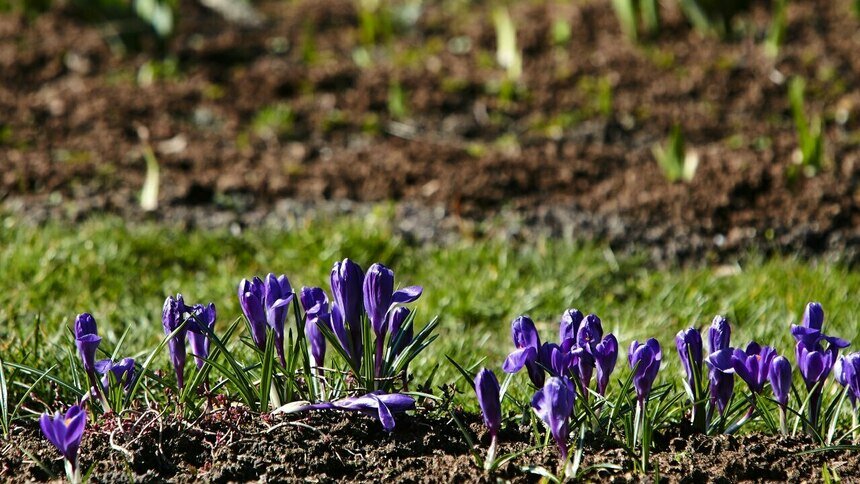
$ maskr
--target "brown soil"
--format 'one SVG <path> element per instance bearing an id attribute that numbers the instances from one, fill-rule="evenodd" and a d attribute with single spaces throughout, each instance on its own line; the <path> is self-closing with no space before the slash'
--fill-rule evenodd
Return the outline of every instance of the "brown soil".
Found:
<path id="1" fill-rule="evenodd" d="M 525 68 L 516 99 L 504 103 L 493 91 L 504 76 L 493 60 L 495 39 L 487 5 L 460 12 L 443 10 L 438 2 L 428 2 L 416 24 L 395 34 L 391 49 L 371 49 L 372 64 L 360 68 L 353 56 L 358 40 L 355 2 L 348 0 L 308 0 L 294 2 L 264 1 L 258 4 L 269 20 L 264 27 L 245 31 L 193 2 L 183 2 L 178 33 L 163 50 L 178 62 L 178 71 L 145 85 L 136 80 L 142 64 L 157 58 L 152 49 L 123 56 L 112 53 L 101 30 L 60 7 L 30 20 L 14 15 L 0 16 L 0 199 L 65 200 L 111 211 L 134 211 L 144 172 L 140 127 L 145 127 L 162 167 L 162 207 L 200 205 L 268 207 L 280 199 L 402 200 L 446 207 L 450 214 L 481 219 L 504 208 L 532 213 L 537 224 L 552 206 L 587 215 L 596 221 L 573 227 L 574 234 L 653 246 L 679 245 L 670 255 L 695 258 L 758 244 L 813 252 L 859 247 L 857 184 L 860 177 L 860 38 L 849 0 L 790 2 L 787 42 L 775 62 L 764 54 L 762 41 L 770 16 L 761 4 L 740 18 L 740 32 L 731 40 L 706 39 L 691 30 L 677 11 L 664 11 L 665 28 L 650 44 L 636 48 L 623 39 L 608 1 L 520 2 L 512 6 Z M 808 81 L 807 109 L 825 117 L 829 164 L 822 174 L 790 183 L 786 176 L 796 144 L 783 79 L 802 74 Z M 682 126 L 689 147 L 700 155 L 699 169 L 692 183 L 667 183 L 650 152 L 676 122 Z M 290 114 L 280 129 L 254 124 L 260 113 L 279 105 L 288 106 Z M 407 112 L 399 119 L 388 113 L 389 91 L 396 81 L 402 86 Z M 550 33 L 555 20 L 569 21 L 572 34 L 568 44 L 554 45 Z M 612 112 L 602 111 L 597 101 L 601 83 L 611 86 Z"/>
<path id="2" fill-rule="evenodd" d="M 348 418 L 341 414 L 318 414 L 288 419 L 266 418 L 267 423 L 234 408 L 233 412 L 219 410 L 191 424 L 171 418 L 159 419 L 155 412 L 126 417 L 120 425 L 110 420 L 86 431 L 81 453 L 82 469 L 91 469 L 93 482 L 152 482 L 201 480 L 219 482 L 315 480 L 321 482 L 495 482 L 497 478 L 519 482 L 539 480 L 520 469 L 524 466 L 543 466 L 552 470 L 557 464 L 557 453 L 553 447 L 526 453 L 488 475 L 471 461 L 468 446 L 454 424 L 448 420 L 421 415 L 401 416 L 393 433 L 385 433 L 376 421 L 361 416 Z M 823 464 L 848 481 L 860 477 L 860 457 L 856 452 L 834 451 L 799 455 L 795 453 L 816 447 L 804 438 L 785 438 L 752 434 L 739 437 L 658 435 L 648 477 L 634 471 L 633 461 L 615 442 L 588 437 L 583 467 L 605 464 L 621 466 L 622 470 L 590 469 L 584 477 L 614 482 L 636 482 L 650 479 L 657 468 L 661 479 L 672 482 L 807 481 L 820 479 Z M 41 436 L 35 423 L 17 428 L 0 457 L 0 478 L 7 481 L 46 480 L 51 477 L 46 468 L 59 477 L 64 472 L 56 451 Z M 501 454 L 530 448 L 528 428 L 506 428 L 501 434 Z M 471 429 L 483 437 L 480 452 L 486 452 L 486 435 L 474 416 L 465 416 L 472 421 Z M 26 453 L 39 460 L 45 468 L 34 463 Z"/>

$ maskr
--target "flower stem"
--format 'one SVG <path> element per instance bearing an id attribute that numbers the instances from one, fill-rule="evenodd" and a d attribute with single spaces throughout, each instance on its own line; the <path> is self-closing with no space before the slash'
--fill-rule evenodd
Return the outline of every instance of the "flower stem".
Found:
<path id="1" fill-rule="evenodd" d="M 703 434 L 706 430 L 706 416 L 705 407 L 704 403 L 702 401 L 693 404 L 691 418 L 691 423 L 694 430 Z"/>
<path id="2" fill-rule="evenodd" d="M 782 435 L 788 435 L 787 418 L 786 409 L 784 405 L 780 405 L 780 427 Z"/>
<path id="3" fill-rule="evenodd" d="M 270 384 L 270 405 L 273 410 L 281 407 L 281 403 L 279 394 L 276 386 L 274 380 Z M 264 411 L 262 408 L 260 412 Z"/>
<path id="4" fill-rule="evenodd" d="M 65 469 L 69 480 L 71 484 L 78 484 L 82 482 L 79 467 L 76 462 L 65 460 Z"/>
<path id="5" fill-rule="evenodd" d="M 484 464 L 485 470 L 489 470 L 494 466 L 495 456 L 497 448 L 497 436 L 493 434 L 491 441 L 486 457 Z"/>
<path id="6" fill-rule="evenodd" d="M 822 385 L 820 382 L 812 390 L 810 394 L 809 401 L 808 415 L 807 434 L 813 435 L 815 430 L 818 426 L 818 419 L 821 405 Z"/>
<path id="7" fill-rule="evenodd" d="M 101 404 L 104 413 L 107 413 L 111 411 L 111 408 L 102 387 L 101 383 L 98 379 L 94 372 L 88 372 L 87 374 L 90 384 L 91 388 L 91 392 L 95 394 L 98 398 Z"/>
<path id="8" fill-rule="evenodd" d="M 375 375 L 378 379 L 382 377 L 381 372 L 382 368 L 384 344 L 384 334 L 382 335 L 378 335 L 376 339 L 375 367 Z"/>

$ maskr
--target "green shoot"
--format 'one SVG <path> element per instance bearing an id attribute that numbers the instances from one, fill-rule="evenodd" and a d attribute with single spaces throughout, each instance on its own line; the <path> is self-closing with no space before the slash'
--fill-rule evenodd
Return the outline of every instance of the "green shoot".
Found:
<path id="1" fill-rule="evenodd" d="M 698 164 L 698 155 L 693 152 L 687 153 L 685 150 L 685 144 L 683 136 L 679 126 L 675 125 L 671 130 L 665 146 L 655 145 L 652 149 L 653 156 L 662 170 L 666 178 L 669 182 L 674 183 L 682 180 L 688 182 L 693 180 Z"/>
<path id="2" fill-rule="evenodd" d="M 765 43 L 765 53 L 774 59 L 778 54 L 779 50 L 785 39 L 787 28 L 787 4 L 788 0 L 773 0 L 773 8 L 771 25 L 770 25 Z"/>
<path id="3" fill-rule="evenodd" d="M 657 33 L 660 27 L 659 8 L 657 0 L 612 0 L 612 4 L 619 22 L 622 31 L 628 39 L 634 42 L 639 40 L 640 22 L 642 26 L 642 32 L 647 35 L 653 35 Z"/>
<path id="4" fill-rule="evenodd" d="M 798 77 L 793 77 L 789 83 L 788 92 L 789 100 L 798 138 L 798 149 L 793 160 L 794 164 L 789 168 L 788 175 L 790 180 L 796 179 L 800 170 L 806 176 L 814 176 L 822 169 L 824 161 L 824 141 L 821 118 L 817 116 L 810 118 L 806 114 L 804 101 L 806 84 L 805 79 Z"/>
<path id="5" fill-rule="evenodd" d="M 522 72 L 522 57 L 517 45 L 515 25 L 506 6 L 500 5 L 494 8 L 492 14 L 496 37 L 497 48 L 496 55 L 496 59 L 499 65 L 506 70 L 506 83 L 514 85 L 520 79 Z M 501 92 L 505 92 L 504 88 Z"/>

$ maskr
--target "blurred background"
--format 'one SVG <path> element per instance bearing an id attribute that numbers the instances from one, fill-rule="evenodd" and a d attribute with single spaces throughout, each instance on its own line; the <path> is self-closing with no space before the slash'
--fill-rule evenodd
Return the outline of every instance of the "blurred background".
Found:
<path id="1" fill-rule="evenodd" d="M 116 213 L 127 219 L 175 221 L 188 226 L 244 228 L 312 214 L 366 213 L 382 202 L 393 211 L 392 229 L 410 240 L 435 241 L 451 236 L 498 233 L 507 238 L 539 233 L 610 244 L 612 250 L 642 252 L 659 263 L 721 262 L 748 251 L 837 255 L 852 262 L 860 236 L 857 227 L 860 130 L 860 8 L 856 0 L 753 1 L 669 0 L 533 0 L 520 2 L 445 0 L 0 0 L 0 203 L 3 211 L 31 221 L 83 220 L 95 213 Z"/>

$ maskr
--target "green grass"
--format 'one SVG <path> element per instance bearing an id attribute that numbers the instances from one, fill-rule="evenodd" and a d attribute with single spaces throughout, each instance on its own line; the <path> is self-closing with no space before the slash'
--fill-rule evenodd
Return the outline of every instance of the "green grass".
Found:
<path id="1" fill-rule="evenodd" d="M 446 247 L 411 245 L 392 235 L 390 212 L 383 208 L 367 219 L 297 220 L 288 231 L 253 229 L 234 236 L 229 230 L 193 231 L 147 223 L 128 227 L 120 218 L 104 216 L 77 226 L 53 224 L 37 228 L 13 217 L 0 215 L 0 353 L 7 362 L 24 358 L 22 348 L 32 349 L 23 363 L 42 369 L 58 363 L 60 375 L 68 365 L 67 349 L 73 349 L 68 330 L 77 312 L 93 312 L 105 342 L 112 347 L 127 328 L 131 328 L 124 347 L 131 356 L 142 356 L 163 338 L 160 314 L 165 296 L 181 291 L 189 302 L 214 301 L 219 311 L 218 332 L 240 315 L 235 288 L 241 278 L 272 271 L 287 274 L 294 286 L 321 285 L 328 291 L 328 273 L 334 260 L 349 256 L 365 267 L 378 260 L 395 269 L 398 285 L 423 284 L 426 292 L 417 304 L 419 326 L 438 314 L 441 318 L 438 341 L 414 365 L 419 381 L 437 362 L 441 365 L 436 384 L 454 381 L 458 373 L 442 358 L 446 353 L 467 366 L 486 356 L 485 365 L 499 373 L 502 361 L 511 348 L 508 324 L 519 313 L 533 316 L 544 339 L 557 339 L 557 319 L 567 306 L 599 314 L 606 330 L 615 333 L 623 350 L 617 367 L 626 367 L 626 348 L 632 340 L 656 336 L 664 347 L 663 381 L 679 381 L 673 335 L 690 324 L 705 327 L 716 313 L 728 316 L 734 325 L 733 344 L 741 345 L 752 339 L 771 344 L 794 361 L 789 325 L 799 319 L 806 301 L 818 300 L 825 306 L 828 332 L 857 342 L 855 316 L 860 313 L 860 302 L 850 291 L 860 285 L 860 275 L 837 263 L 805 262 L 790 257 L 765 260 L 751 255 L 734 268 L 692 268 L 657 271 L 639 257 L 614 258 L 606 248 L 547 239 L 528 244 L 465 238 Z M 158 366 L 168 369 L 167 355 L 160 356 Z"/>

